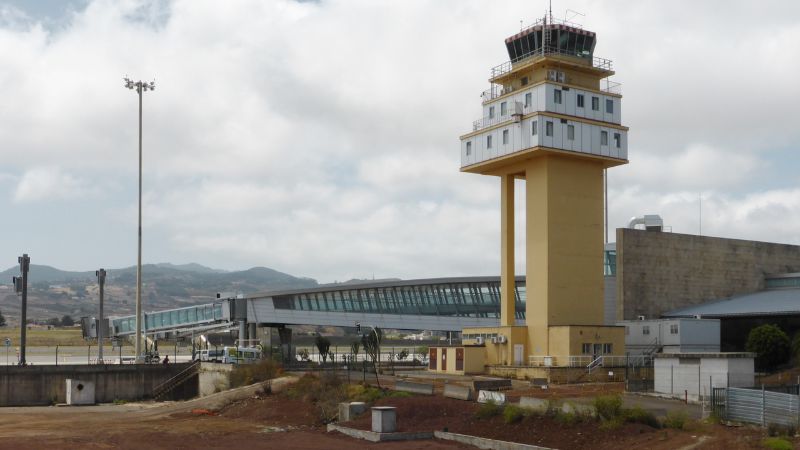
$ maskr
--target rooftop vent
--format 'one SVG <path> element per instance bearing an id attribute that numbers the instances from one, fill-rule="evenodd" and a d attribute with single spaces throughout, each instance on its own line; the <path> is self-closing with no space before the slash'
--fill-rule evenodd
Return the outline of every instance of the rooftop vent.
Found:
<path id="1" fill-rule="evenodd" d="M 664 227 L 663 223 L 663 219 L 658 215 L 645 215 L 641 217 L 634 217 L 629 221 L 628 228 L 635 229 L 637 225 L 643 225 L 645 230 L 650 231 L 655 231 L 662 232 Z"/>

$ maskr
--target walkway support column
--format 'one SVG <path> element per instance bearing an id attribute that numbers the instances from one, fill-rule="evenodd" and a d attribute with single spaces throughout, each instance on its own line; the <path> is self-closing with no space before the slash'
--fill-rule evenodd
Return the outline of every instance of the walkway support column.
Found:
<path id="1" fill-rule="evenodd" d="M 515 256 L 514 247 L 515 243 L 514 220 L 514 176 L 510 174 L 501 175 L 501 291 L 500 326 L 515 326 Z"/>

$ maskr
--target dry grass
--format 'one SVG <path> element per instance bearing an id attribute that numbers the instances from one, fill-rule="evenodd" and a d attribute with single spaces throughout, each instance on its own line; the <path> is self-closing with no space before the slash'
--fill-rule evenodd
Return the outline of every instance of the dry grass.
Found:
<path id="1" fill-rule="evenodd" d="M 81 332 L 80 328 L 73 328 L 69 328 L 37 329 L 28 329 L 26 337 L 27 345 L 32 346 L 54 346 L 58 345 L 65 346 L 86 346 L 87 342 L 81 337 Z M 0 338 L 8 337 L 12 339 L 12 344 L 14 347 L 19 346 L 20 330 L 17 326 L 13 328 L 3 328 L 0 332 Z"/>

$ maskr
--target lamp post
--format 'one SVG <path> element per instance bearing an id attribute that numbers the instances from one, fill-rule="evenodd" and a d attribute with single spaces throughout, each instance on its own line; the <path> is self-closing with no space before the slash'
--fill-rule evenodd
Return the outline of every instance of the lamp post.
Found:
<path id="1" fill-rule="evenodd" d="M 141 279 L 142 271 L 142 98 L 144 92 L 155 89 L 155 85 L 154 81 L 149 82 L 135 81 L 125 77 L 125 88 L 137 91 L 139 102 L 139 130 L 138 153 L 139 157 L 138 186 L 138 239 L 137 272 L 136 304 L 135 337 L 135 356 L 138 363 L 142 357 L 141 347 L 142 341 L 142 306 L 141 291 L 142 283 Z"/>
<path id="2" fill-rule="evenodd" d="M 104 315 L 104 287 L 106 275 L 106 271 L 102 268 L 95 272 L 98 279 L 99 291 L 99 318 L 97 330 L 98 349 L 98 364 L 104 364 L 103 343 L 104 333 L 103 335 Z"/>

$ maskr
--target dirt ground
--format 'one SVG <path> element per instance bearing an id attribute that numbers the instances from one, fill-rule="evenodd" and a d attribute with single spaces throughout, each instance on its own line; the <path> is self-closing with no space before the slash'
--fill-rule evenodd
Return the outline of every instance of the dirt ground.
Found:
<path id="1" fill-rule="evenodd" d="M 325 431 L 313 404 L 282 393 L 291 381 L 273 384 L 274 394 L 265 394 L 254 387 L 247 390 L 231 391 L 192 401 L 157 404 L 152 403 L 71 407 L 0 408 L 0 449 L 82 448 L 87 449 L 227 449 L 231 448 L 312 449 L 457 449 L 473 447 L 437 440 L 383 443 L 376 444 Z M 438 395 L 380 399 L 375 404 L 397 406 L 399 431 L 425 431 L 440 430 L 563 449 L 595 449 L 644 448 L 657 450 L 678 449 L 762 449 L 763 430 L 755 427 L 734 427 L 696 422 L 687 430 L 657 430 L 645 425 L 629 424 L 610 430 L 603 429 L 594 421 L 572 424 L 561 423 L 549 417 L 532 416 L 516 424 L 506 425 L 501 417 L 478 419 L 475 414 L 479 404 L 444 398 Z M 508 392 L 510 397 L 529 395 L 585 399 L 601 394 L 620 392 L 619 384 L 560 386 L 545 391 L 523 387 Z M 371 428 L 369 414 L 344 425 L 365 429 Z"/>

